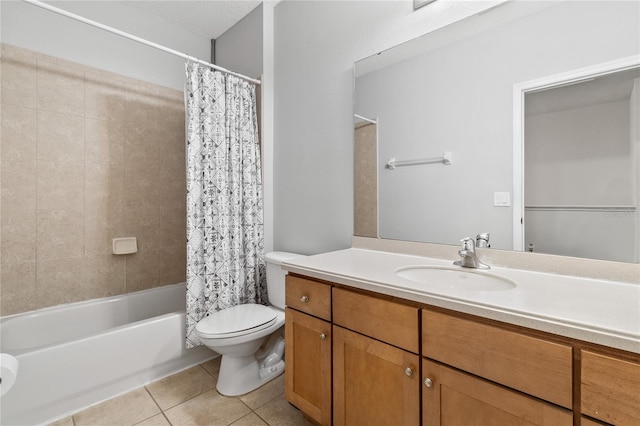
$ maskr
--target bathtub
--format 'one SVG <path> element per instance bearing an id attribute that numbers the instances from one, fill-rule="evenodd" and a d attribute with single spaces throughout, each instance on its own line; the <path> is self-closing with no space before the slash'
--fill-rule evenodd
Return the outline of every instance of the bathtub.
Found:
<path id="1" fill-rule="evenodd" d="M 208 360 L 218 355 L 204 346 L 186 350 L 185 345 L 185 283 L 124 295 L 64 305 L 0 318 L 0 351 L 16 357 L 20 363 L 15 385 L 0 399 L 0 425 L 28 425 L 48 423 L 113 397 Z"/>

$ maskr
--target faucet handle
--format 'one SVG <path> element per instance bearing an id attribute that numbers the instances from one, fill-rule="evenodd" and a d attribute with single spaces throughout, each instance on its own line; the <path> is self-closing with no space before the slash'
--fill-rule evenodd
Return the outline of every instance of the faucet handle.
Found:
<path id="1" fill-rule="evenodd" d="M 475 240 L 469 237 L 466 237 L 460 240 L 460 241 L 462 245 L 462 250 L 474 251 L 475 247 Z"/>

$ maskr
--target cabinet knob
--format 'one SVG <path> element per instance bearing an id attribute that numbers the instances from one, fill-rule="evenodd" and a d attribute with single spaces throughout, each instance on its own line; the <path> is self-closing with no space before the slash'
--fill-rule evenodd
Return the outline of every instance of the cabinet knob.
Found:
<path id="1" fill-rule="evenodd" d="M 308 302 L 309 301 L 309 297 L 305 295 L 303 295 L 302 297 L 301 295 L 300 301 L 304 303 Z"/>
<path id="2" fill-rule="evenodd" d="M 327 336 L 326 335 L 325 333 L 321 333 L 320 336 L 320 338 L 321 340 L 325 340 Z"/>
<path id="3" fill-rule="evenodd" d="M 429 378 L 425 378 L 424 381 L 424 385 L 429 388 L 431 388 L 433 385 L 433 381 Z"/>
<path id="4" fill-rule="evenodd" d="M 411 377 L 413 375 L 413 371 L 410 367 L 406 367 L 404 371 L 405 375 L 409 377 Z"/>

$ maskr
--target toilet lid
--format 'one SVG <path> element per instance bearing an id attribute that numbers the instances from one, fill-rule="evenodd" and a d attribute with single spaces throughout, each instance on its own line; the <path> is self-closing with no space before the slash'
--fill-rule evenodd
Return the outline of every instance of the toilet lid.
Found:
<path id="1" fill-rule="evenodd" d="M 215 338 L 227 338 L 252 333 L 261 330 L 270 326 L 276 322 L 276 311 L 269 307 L 263 305 L 253 304 L 245 304 L 232 307 L 216 312 L 212 313 L 197 323 L 196 327 L 196 331 L 204 337 Z"/>

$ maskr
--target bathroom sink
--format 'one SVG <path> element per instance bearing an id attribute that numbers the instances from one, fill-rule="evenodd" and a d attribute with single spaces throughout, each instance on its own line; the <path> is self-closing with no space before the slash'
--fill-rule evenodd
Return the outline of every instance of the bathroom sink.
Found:
<path id="1" fill-rule="evenodd" d="M 409 266 L 400 268 L 396 270 L 396 275 L 405 279 L 428 286 L 457 290 L 474 291 L 503 291 L 512 289 L 516 287 L 516 283 L 508 279 L 497 276 L 492 274 L 471 269 L 469 270 L 458 267 L 416 266 Z"/>

